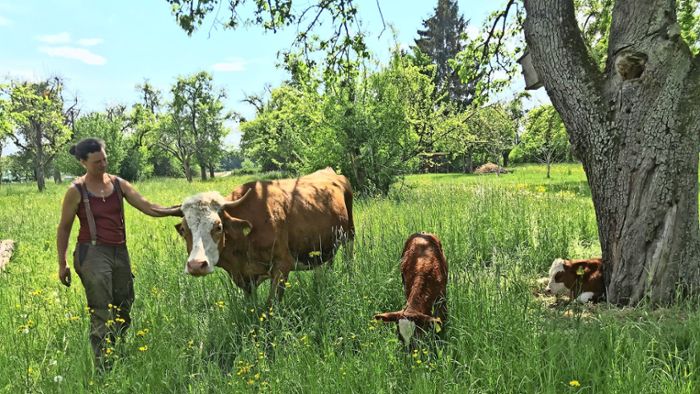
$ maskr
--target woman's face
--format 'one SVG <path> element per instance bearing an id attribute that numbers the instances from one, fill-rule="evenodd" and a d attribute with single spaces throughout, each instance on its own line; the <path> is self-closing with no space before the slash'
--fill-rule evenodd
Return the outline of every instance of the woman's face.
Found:
<path id="1" fill-rule="evenodd" d="M 107 156 L 103 148 L 97 152 L 89 153 L 86 160 L 81 160 L 81 163 L 88 173 L 91 173 L 97 175 L 105 173 L 108 165 Z"/>

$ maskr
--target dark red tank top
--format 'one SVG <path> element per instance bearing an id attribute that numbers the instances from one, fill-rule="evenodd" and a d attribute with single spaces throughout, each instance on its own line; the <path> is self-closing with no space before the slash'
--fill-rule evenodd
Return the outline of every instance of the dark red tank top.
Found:
<path id="1" fill-rule="evenodd" d="M 122 222 L 121 209 L 118 193 L 114 190 L 110 195 L 105 198 L 94 196 L 88 192 L 88 196 L 92 213 L 94 217 L 98 243 L 109 245 L 122 245 L 126 243 L 125 232 L 125 228 Z M 81 191 L 81 198 L 78 209 L 77 214 L 80 224 L 80 229 L 78 235 L 78 243 L 87 243 L 91 242 L 91 235 Z M 79 187 L 85 187 L 84 184 Z"/>

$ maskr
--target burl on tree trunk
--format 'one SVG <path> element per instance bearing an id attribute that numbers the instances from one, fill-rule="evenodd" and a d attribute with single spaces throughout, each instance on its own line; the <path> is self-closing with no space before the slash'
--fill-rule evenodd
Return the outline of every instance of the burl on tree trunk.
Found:
<path id="1" fill-rule="evenodd" d="M 620 305 L 635 305 L 645 300 L 655 305 L 665 305 L 696 291 L 700 283 L 700 240 L 698 232 L 698 155 L 700 128 L 700 60 L 693 56 L 681 37 L 676 19 L 675 0 L 616 1 L 613 11 L 605 69 L 601 72 L 588 53 L 575 18 L 573 0 L 525 0 L 526 13 L 525 36 L 535 67 L 553 104 L 565 123 L 575 154 L 583 163 L 594 203 L 603 258 L 608 302 Z"/>

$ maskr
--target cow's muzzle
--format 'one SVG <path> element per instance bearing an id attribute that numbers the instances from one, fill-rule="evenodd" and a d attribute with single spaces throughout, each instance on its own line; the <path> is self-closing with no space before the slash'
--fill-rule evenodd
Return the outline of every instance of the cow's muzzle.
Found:
<path id="1" fill-rule="evenodd" d="M 209 263 L 205 260 L 191 260 L 187 262 L 187 273 L 193 276 L 203 276 L 208 274 L 212 271 L 209 268 Z"/>

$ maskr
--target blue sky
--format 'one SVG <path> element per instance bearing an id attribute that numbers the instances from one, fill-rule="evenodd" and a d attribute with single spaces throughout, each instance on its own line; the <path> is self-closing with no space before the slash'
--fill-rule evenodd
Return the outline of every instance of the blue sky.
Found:
<path id="1" fill-rule="evenodd" d="M 216 86 L 225 88 L 228 93 L 227 109 L 239 112 L 250 119 L 254 114 L 253 108 L 241 101 L 246 94 L 261 93 L 266 84 L 277 86 L 287 75 L 275 67 L 277 52 L 288 47 L 292 41 L 295 29 L 290 27 L 280 34 L 264 33 L 257 26 L 233 30 L 212 29 L 210 21 L 190 37 L 178 27 L 165 0 L 134 1 L 42 0 L 0 1 L 0 79 L 15 78 L 38 80 L 52 75 L 59 75 L 65 78 L 68 96 L 77 95 L 83 112 L 104 109 L 107 105 L 119 103 L 129 105 L 138 100 L 135 86 L 147 79 L 166 94 L 176 77 L 204 70 L 211 72 Z M 379 0 L 385 21 L 396 28 L 401 45 L 411 45 L 422 20 L 431 16 L 437 0 Z M 393 42 L 392 33 L 388 30 L 379 36 L 382 26 L 376 0 L 356 0 L 371 50 L 382 58 L 386 57 Z M 458 0 L 460 11 L 477 29 L 490 12 L 498 8 L 500 2 Z M 237 132 L 227 139 L 229 143 L 236 143 L 239 136 Z"/>

